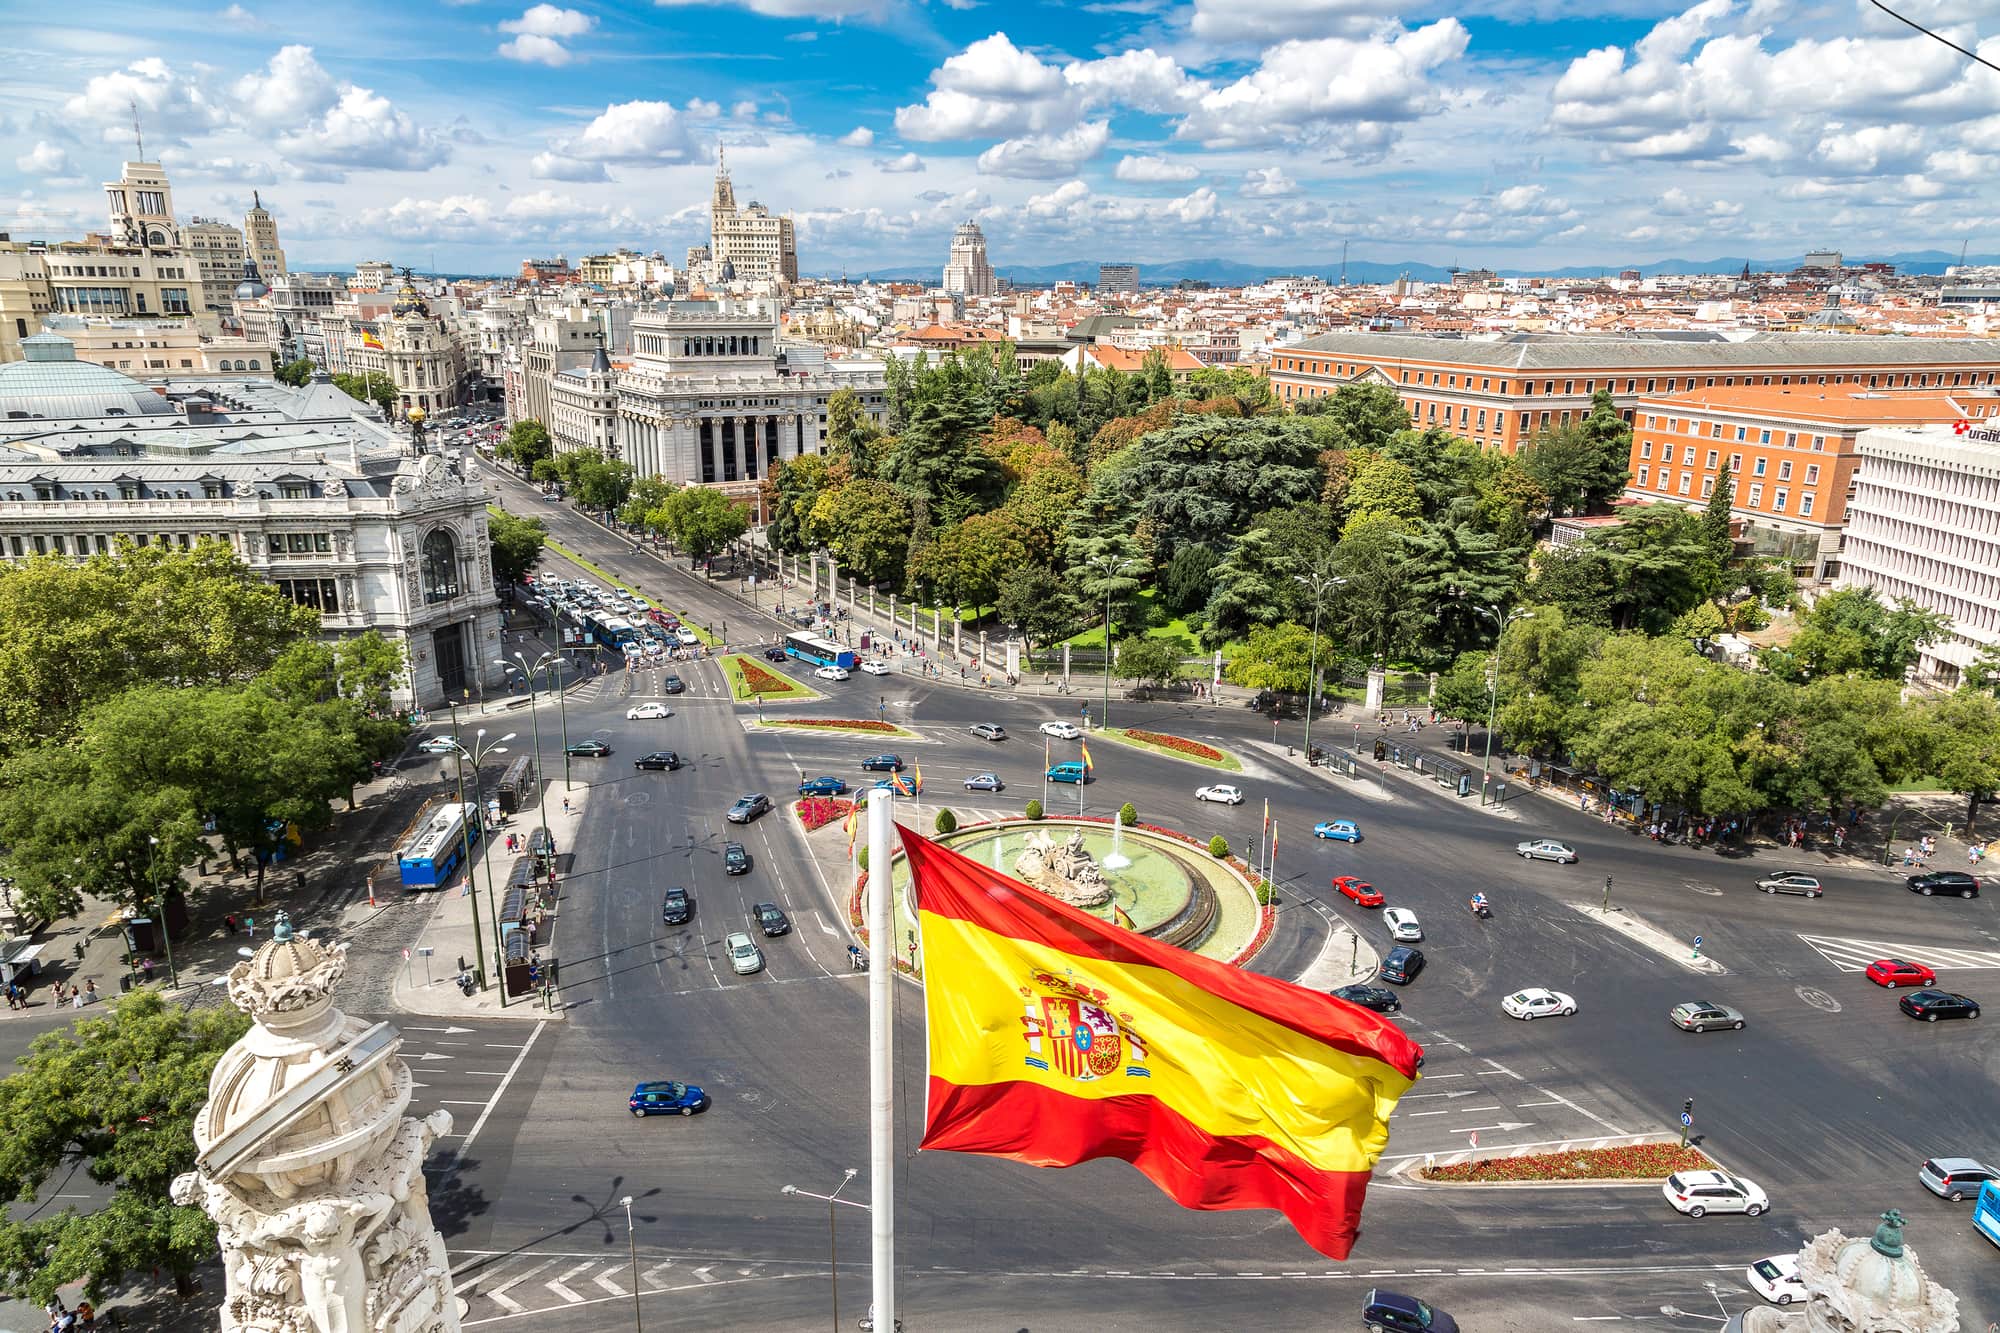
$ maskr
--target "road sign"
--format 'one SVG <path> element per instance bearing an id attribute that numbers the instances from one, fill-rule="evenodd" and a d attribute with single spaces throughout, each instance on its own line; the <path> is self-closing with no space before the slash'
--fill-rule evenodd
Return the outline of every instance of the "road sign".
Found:
<path id="1" fill-rule="evenodd" d="M 1693 946 L 1698 949 L 1703 942 L 1703 938 L 1698 935 L 1693 938 Z"/>
<path id="2" fill-rule="evenodd" d="M 1694 1119 L 1690 1113 L 1683 1112 L 1680 1117 L 1681 1124 L 1685 1127 L 1691 1127 Z"/>

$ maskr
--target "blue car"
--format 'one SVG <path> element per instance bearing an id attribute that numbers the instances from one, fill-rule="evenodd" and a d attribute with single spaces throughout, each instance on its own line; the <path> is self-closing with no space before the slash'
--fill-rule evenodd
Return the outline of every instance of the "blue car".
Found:
<path id="1" fill-rule="evenodd" d="M 643 1082 L 636 1086 L 628 1102 L 628 1108 L 637 1119 L 656 1114 L 676 1114 L 687 1116 L 707 1108 L 709 1100 L 701 1087 L 674 1081 Z"/>
<path id="2" fill-rule="evenodd" d="M 807 779 L 800 782 L 798 789 L 800 795 L 812 795 L 831 796 L 844 794 L 849 788 L 844 780 L 833 776 L 821 776 L 815 778 Z"/>
<path id="3" fill-rule="evenodd" d="M 1361 834 L 1356 823 L 1352 820 L 1341 819 L 1321 822 L 1314 826 L 1314 836 L 1323 839 L 1335 839 L 1354 843 L 1361 840 Z"/>

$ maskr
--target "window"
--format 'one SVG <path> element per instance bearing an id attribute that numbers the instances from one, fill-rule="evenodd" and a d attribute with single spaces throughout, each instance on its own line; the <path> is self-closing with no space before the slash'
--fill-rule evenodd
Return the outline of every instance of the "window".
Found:
<path id="1" fill-rule="evenodd" d="M 1679 479 L 1678 494 L 1685 496 L 1689 494 L 1694 474 L 1690 472 L 1683 472 Z"/>
<path id="2" fill-rule="evenodd" d="M 1707 470 L 1713 471 L 1717 468 L 1719 455 L 1717 450 L 1711 449 L 1707 451 L 1705 466 Z"/>
<path id="3" fill-rule="evenodd" d="M 450 533 L 442 528 L 428 534 L 422 543 L 422 585 L 427 602 L 434 603 L 458 596 L 460 591 L 455 543 Z"/>
<path id="4" fill-rule="evenodd" d="M 1797 434 L 1794 432 L 1787 432 L 1785 436 L 1785 445 L 1788 447 L 1795 447 L 1797 443 Z"/>
<path id="5" fill-rule="evenodd" d="M 1814 485 L 1818 482 L 1820 467 L 1816 464 L 1806 466 L 1804 480 L 1807 485 Z"/>
<path id="6" fill-rule="evenodd" d="M 1814 496 L 1810 491 L 1801 496 L 1799 512 L 1801 516 L 1809 516 L 1813 513 L 1814 505 Z"/>
<path id="7" fill-rule="evenodd" d="M 1730 457 L 1730 469 L 1732 473 L 1740 474 L 1742 470 L 1742 455 L 1733 453 Z"/>
<path id="8" fill-rule="evenodd" d="M 1749 506 L 1754 508 L 1761 505 L 1763 488 L 1762 483 L 1754 483 L 1749 486 L 1746 499 Z"/>
<path id="9" fill-rule="evenodd" d="M 1738 425 L 1735 430 L 1735 439 L 1739 441 L 1747 441 L 1748 435 L 1747 428 Z"/>
<path id="10" fill-rule="evenodd" d="M 1771 443 L 1772 435 L 1770 429 L 1760 430 L 1759 443 L 1767 445 Z"/>
<path id="11" fill-rule="evenodd" d="M 1637 486 L 1644 489 L 1649 483 L 1650 466 L 1642 466 L 1639 470 L 1637 478 Z"/>
<path id="12" fill-rule="evenodd" d="M 1822 435 L 1814 435 L 1812 438 L 1812 449 L 1815 451 L 1824 451 L 1825 437 Z"/>
<path id="13" fill-rule="evenodd" d="M 1772 508 L 1774 512 L 1786 512 L 1788 503 L 1788 490 L 1784 488 L 1779 488 L 1774 491 Z"/>
<path id="14" fill-rule="evenodd" d="M 1696 448 L 1692 445 L 1688 445 L 1684 447 L 1684 452 L 1682 461 L 1685 466 L 1693 467 L 1696 457 Z"/>
<path id="15" fill-rule="evenodd" d="M 1779 480 L 1790 481 L 1792 473 L 1792 462 L 1789 460 L 1781 460 L 1779 467 Z"/>
<path id="16" fill-rule="evenodd" d="M 1704 480 L 1701 492 L 1702 499 L 1707 499 L 1711 497 L 1715 489 L 1716 479 L 1713 477 L 1707 477 Z"/>
<path id="17" fill-rule="evenodd" d="M 1767 461 L 1764 457 L 1760 457 L 1754 461 L 1753 476 L 1761 477 L 1766 474 Z"/>
<path id="18" fill-rule="evenodd" d="M 1653 448 L 1653 443 L 1650 441 L 1643 441 L 1641 447 L 1641 457 L 1648 459 L 1652 458 Z M 1640 484 L 1644 485 L 1643 479 Z"/>

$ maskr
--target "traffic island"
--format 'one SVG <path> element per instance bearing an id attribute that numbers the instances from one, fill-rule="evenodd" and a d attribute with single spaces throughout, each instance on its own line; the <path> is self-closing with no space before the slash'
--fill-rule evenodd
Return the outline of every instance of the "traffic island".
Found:
<path id="1" fill-rule="evenodd" d="M 1394 1173 L 1429 1184 L 1454 1186 L 1617 1185 L 1657 1183 L 1678 1172 L 1724 1169 L 1699 1147 L 1683 1145 L 1677 1136 L 1657 1135 L 1615 1140 L 1593 1140 L 1551 1151 L 1530 1153 L 1518 1148 L 1454 1154 L 1441 1163 L 1433 1156 L 1401 1162 Z"/>
<path id="2" fill-rule="evenodd" d="M 1175 759 L 1236 773 L 1244 771 L 1242 761 L 1231 752 L 1205 742 L 1134 728 L 1120 729 L 1098 729 L 1090 733 L 1091 738 L 1107 740 L 1133 748 L 1151 751 Z"/>
<path id="3" fill-rule="evenodd" d="M 728 654 L 718 660 L 737 702 L 781 703 L 817 699 L 824 696 L 789 676 L 743 654 Z"/>
<path id="4" fill-rule="evenodd" d="M 797 718 L 793 719 L 764 719 L 756 723 L 758 727 L 775 730 L 792 730 L 915 740 L 920 739 L 917 733 L 885 721 L 849 719 Z"/>

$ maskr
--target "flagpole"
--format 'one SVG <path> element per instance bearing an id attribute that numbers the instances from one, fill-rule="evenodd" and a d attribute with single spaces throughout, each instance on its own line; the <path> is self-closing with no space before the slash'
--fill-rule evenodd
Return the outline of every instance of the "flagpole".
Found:
<path id="1" fill-rule="evenodd" d="M 870 1137 L 873 1327 L 891 1333 L 896 1327 L 894 1280 L 894 1191 L 892 991 L 896 957 L 892 895 L 892 859 L 895 834 L 893 801 L 870 801 L 868 808 L 869 885 L 868 916 L 870 957 L 868 980 L 869 1011 Z"/>

